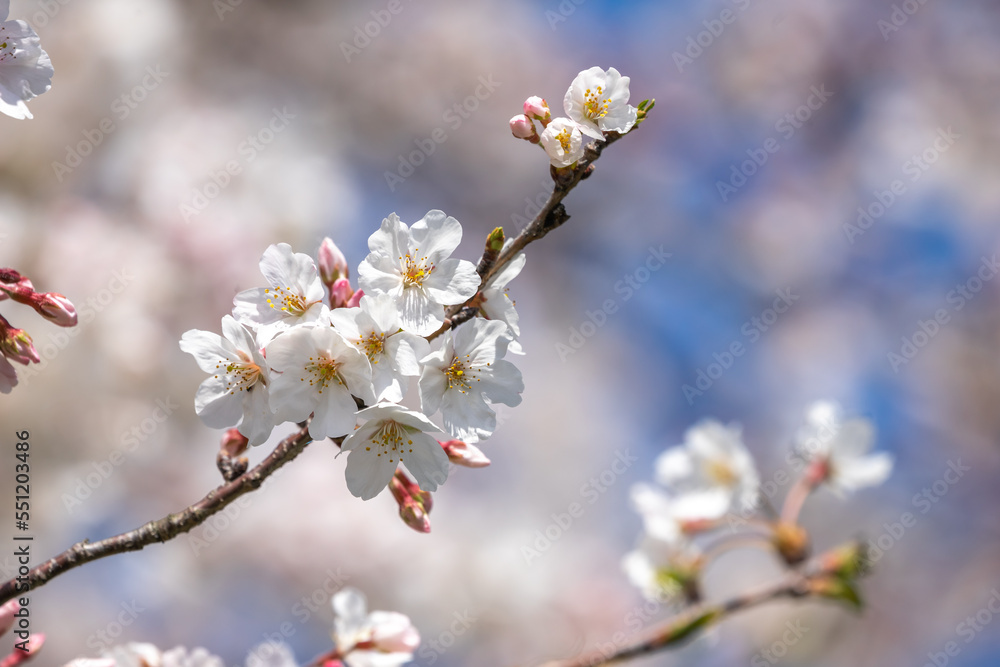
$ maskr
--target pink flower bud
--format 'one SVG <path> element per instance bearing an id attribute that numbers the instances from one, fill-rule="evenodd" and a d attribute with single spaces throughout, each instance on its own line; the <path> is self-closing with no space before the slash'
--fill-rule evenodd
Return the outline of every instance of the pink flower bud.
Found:
<path id="1" fill-rule="evenodd" d="M 354 294 L 354 291 L 347 278 L 339 278 L 330 285 L 330 294 L 331 308 L 335 308 L 348 307 L 348 303 Z"/>
<path id="2" fill-rule="evenodd" d="M 0 325 L 0 352 L 8 359 L 26 365 L 40 362 L 40 358 L 30 336 L 24 330 L 5 327 L 5 319 Z"/>
<path id="3" fill-rule="evenodd" d="M 433 504 L 431 494 L 420 489 L 418 485 L 407 477 L 403 472 L 397 470 L 389 485 L 391 493 L 398 503 L 400 510 L 400 516 L 404 523 L 418 532 L 429 533 L 431 529 L 429 515 Z"/>
<path id="4" fill-rule="evenodd" d="M 49 293 L 35 294 L 32 304 L 41 315 L 55 324 L 64 327 L 71 327 L 76 325 L 78 320 L 75 308 L 68 298 L 60 294 L 51 292 Z"/>
<path id="5" fill-rule="evenodd" d="M 355 291 L 353 295 L 349 300 L 347 304 L 348 308 L 358 307 L 361 299 L 364 295 L 364 291 L 359 289 L 360 290 Z"/>
<path id="6" fill-rule="evenodd" d="M 237 428 L 230 428 L 224 434 L 221 440 L 220 451 L 225 453 L 228 457 L 236 457 L 246 451 L 249 443 L 248 438 L 241 433 Z"/>
<path id="7" fill-rule="evenodd" d="M 318 266 L 322 282 L 328 286 L 333 284 L 336 280 L 349 277 L 349 267 L 346 259 L 342 252 L 331 239 L 327 237 L 322 242 L 319 248 L 318 257 L 319 261 Z"/>
<path id="8" fill-rule="evenodd" d="M 13 625 L 15 618 L 15 614 L 19 608 L 18 600 L 14 599 L 9 601 L 0 607 L 0 635 L 5 634 Z"/>
<path id="9" fill-rule="evenodd" d="M 485 467 L 490 465 L 490 460 L 484 455 L 482 451 L 473 445 L 464 442 L 460 440 L 450 440 L 441 444 L 452 463 L 463 466 L 473 468 L 478 468 Z"/>
<path id="10" fill-rule="evenodd" d="M 16 667 L 25 663 L 32 659 L 38 652 L 44 644 L 45 638 L 45 634 L 33 634 L 28 637 L 25 651 L 15 648 L 15 650 L 0 662 L 0 667 Z"/>
<path id="11" fill-rule="evenodd" d="M 511 131 L 514 137 L 527 140 L 533 143 L 537 143 L 539 138 L 533 123 L 530 118 L 522 114 L 520 114 L 511 118 L 509 123 Z"/>
<path id="12" fill-rule="evenodd" d="M 551 112 L 546 101 L 538 96 L 531 96 L 524 103 L 523 110 L 525 115 L 530 119 L 539 120 L 543 125 L 547 125 L 551 118 Z"/>

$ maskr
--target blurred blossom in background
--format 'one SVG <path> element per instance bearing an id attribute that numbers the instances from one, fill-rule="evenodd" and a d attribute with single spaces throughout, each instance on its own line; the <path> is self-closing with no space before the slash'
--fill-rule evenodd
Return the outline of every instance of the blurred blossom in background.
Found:
<path id="1" fill-rule="evenodd" d="M 507 122 L 529 95 L 541 95 L 561 114 L 562 97 L 577 72 L 599 64 L 631 76 L 632 103 L 655 96 L 657 107 L 636 135 L 613 146 L 565 203 L 572 220 L 529 251 L 526 267 L 509 288 L 520 312 L 525 390 L 520 408 L 501 408 L 497 434 L 481 446 L 493 465 L 483 470 L 457 469 L 435 499 L 430 536 L 405 527 L 388 492 L 367 503 L 350 496 L 333 443 L 317 443 L 267 484 L 188 536 L 76 569 L 32 594 L 32 630 L 48 633 L 43 662 L 55 665 L 127 641 L 206 647 L 233 665 L 264 638 L 284 638 L 302 661 L 330 648 L 330 594 L 347 584 L 365 591 L 372 606 L 410 615 L 424 639 L 415 664 L 502 666 L 560 658 L 655 623 L 619 566 L 639 535 L 640 519 L 627 506 L 630 484 L 651 478 L 654 458 L 702 417 L 738 423 L 766 481 L 785 465 L 785 453 L 809 403 L 830 398 L 877 424 L 879 446 L 898 461 L 889 483 L 840 502 L 827 492 L 808 501 L 803 518 L 819 549 L 860 534 L 885 548 L 864 588 L 869 605 L 861 617 L 833 605 L 778 603 L 726 621 L 712 639 L 637 664 L 924 665 L 955 641 L 951 665 L 993 665 L 1000 643 L 988 605 L 999 583 L 1000 361 L 1000 188 L 1000 16 L 989 2 L 784 0 L 692 2 L 322 2 L 318 0 L 12 0 L 10 16 L 31 22 L 56 68 L 51 91 L 31 101 L 32 122 L 0 117 L 0 265 L 17 267 L 41 290 L 64 292 L 81 311 L 78 331 L 61 330 L 22 308 L 3 313 L 31 333 L 44 359 L 0 405 L 4 431 L 31 431 L 37 557 L 56 554 L 82 538 L 104 538 L 186 506 L 220 482 L 214 460 L 221 434 L 201 425 L 192 401 L 203 375 L 176 342 L 188 328 L 215 330 L 240 290 L 263 285 L 257 262 L 268 244 L 283 242 L 312 255 L 327 234 L 343 249 L 353 270 L 367 253 L 366 239 L 392 211 L 410 223 L 437 207 L 461 221 L 466 235 L 456 255 L 474 261 L 493 226 L 514 234 L 552 184 L 543 151 L 511 137 Z M 709 573 L 706 595 L 717 599 L 780 572 L 770 554 L 743 552 L 723 558 Z M 523 553 L 576 501 L 586 509 L 529 563 Z M 250 454 L 254 464 L 290 429 L 288 424 Z M 789 621 L 809 629 L 777 652 Z M 907 511 L 916 523 L 895 528 Z"/>

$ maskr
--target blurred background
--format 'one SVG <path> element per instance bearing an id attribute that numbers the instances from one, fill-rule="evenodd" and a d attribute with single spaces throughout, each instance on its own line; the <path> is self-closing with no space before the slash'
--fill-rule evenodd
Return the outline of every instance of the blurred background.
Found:
<path id="1" fill-rule="evenodd" d="M 501 410 L 501 427 L 482 447 L 494 464 L 485 470 L 457 469 L 435 499 L 430 536 L 404 527 L 388 492 L 365 504 L 347 492 L 334 445 L 316 443 L 263 488 L 189 536 L 76 569 L 32 594 L 33 629 L 49 636 L 39 663 L 53 666 L 125 641 L 206 647 L 234 666 L 265 637 L 284 637 L 303 662 L 330 648 L 329 593 L 348 583 L 367 592 L 371 607 L 408 613 L 424 637 L 415 665 L 531 666 L 650 628 L 667 610 L 648 610 L 619 567 L 641 530 L 627 499 L 630 484 L 651 479 L 655 457 L 706 416 L 740 424 L 765 481 L 786 469 L 785 452 L 809 402 L 830 398 L 878 425 L 878 447 L 897 456 L 891 481 L 842 501 L 822 492 L 808 502 L 803 518 L 819 549 L 859 535 L 886 547 L 864 588 L 869 605 L 861 616 L 828 603 L 776 604 L 728 620 L 708 639 L 635 665 L 995 665 L 1000 643 L 989 605 L 999 594 L 1000 284 L 991 265 L 1000 249 L 999 14 L 990 2 L 727 0 L 708 2 L 513 1 L 323 2 L 316 0 L 12 0 L 11 15 L 33 24 L 56 69 L 51 90 L 29 103 L 34 121 L 0 120 L 0 263 L 28 274 L 38 289 L 65 293 L 81 311 L 78 329 L 57 329 L 24 308 L 0 303 L 0 313 L 31 334 L 43 358 L 0 403 L 4 448 L 12 457 L 13 431 L 30 430 L 35 562 L 82 540 L 107 537 L 186 506 L 220 482 L 214 463 L 220 433 L 200 424 L 192 400 L 203 375 L 176 342 L 188 328 L 215 330 L 239 290 L 264 285 L 256 263 L 267 245 L 283 241 L 310 255 L 329 234 L 355 265 L 366 255 L 366 239 L 391 211 L 410 224 L 437 207 L 464 223 L 463 258 L 477 260 L 489 229 L 516 231 L 551 187 L 543 151 L 511 137 L 506 123 L 530 94 L 545 97 L 558 115 L 570 80 L 583 68 L 613 66 L 631 78 L 632 101 L 658 99 L 650 121 L 604 154 L 594 175 L 565 201 L 572 220 L 535 246 L 511 291 L 521 315 L 525 391 L 521 407 Z M 780 573 L 770 554 L 737 551 L 708 572 L 707 595 L 718 599 Z M 553 525 L 574 501 L 585 508 L 566 530 Z M 781 636 L 796 621 L 807 629 L 790 645 Z M 664 265 L 648 271 L 650 253 L 671 253 Z M 289 428 L 250 455 L 257 462 Z M 901 532 L 893 526 L 908 511 L 916 522 Z M 12 475 L 2 476 L 2 498 L 13 496 Z M 611 466 L 635 456 L 622 475 Z"/>

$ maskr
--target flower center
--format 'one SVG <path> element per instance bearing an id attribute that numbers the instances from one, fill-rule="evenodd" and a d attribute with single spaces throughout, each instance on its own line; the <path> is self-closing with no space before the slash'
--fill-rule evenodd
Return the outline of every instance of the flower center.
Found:
<path id="1" fill-rule="evenodd" d="M 230 395 L 234 394 L 238 391 L 252 391 L 257 384 L 266 384 L 267 380 L 260 367 L 251 361 L 243 351 L 237 351 L 242 361 L 238 362 L 230 361 L 223 366 L 224 360 L 220 360 L 216 368 L 225 368 L 226 389 Z"/>
<path id="2" fill-rule="evenodd" d="M 724 461 L 716 460 L 707 462 L 706 471 L 708 477 L 720 485 L 728 487 L 734 486 L 737 480 L 737 476 L 731 466 Z"/>
<path id="3" fill-rule="evenodd" d="M 603 95 L 603 88 L 599 85 L 594 93 L 589 87 L 585 92 L 585 115 L 592 120 L 604 117 L 608 112 L 610 101 L 609 99 L 601 99 Z"/>
<path id="4" fill-rule="evenodd" d="M 265 290 L 268 305 L 272 308 L 279 309 L 291 315 L 300 316 L 304 314 L 311 304 L 307 303 L 303 297 L 289 287 L 278 287 L 273 289 L 267 288 Z"/>
<path id="5" fill-rule="evenodd" d="M 564 152 L 568 153 L 571 148 L 571 139 L 572 133 L 570 128 L 565 128 L 555 136 L 560 144 Z"/>
<path id="6" fill-rule="evenodd" d="M 384 454 L 388 456 L 390 463 L 400 462 L 403 452 L 412 453 L 412 446 L 413 442 L 409 435 L 407 427 L 392 420 L 386 420 L 379 429 L 372 437 L 372 443 L 376 448 L 376 456 L 380 457 Z M 366 451 L 370 451 L 372 446 L 366 446 Z"/>
<path id="7" fill-rule="evenodd" d="M 16 60 L 16 44 L 9 40 L 7 36 L 7 28 L 0 26 L 0 64 L 10 59 Z"/>
<path id="8" fill-rule="evenodd" d="M 448 389 L 456 388 L 462 393 L 467 393 L 471 388 L 471 381 L 480 382 L 477 371 L 469 364 L 470 355 L 466 354 L 464 360 L 456 357 L 448 368 L 444 371 L 448 381 Z"/>
<path id="9" fill-rule="evenodd" d="M 409 252 L 403 257 L 398 258 L 403 265 L 402 277 L 403 275 L 404 286 L 421 286 L 423 282 L 435 270 L 435 264 L 427 262 L 427 256 L 415 260 L 414 255 Z M 414 253 L 420 252 L 418 248 L 415 248 Z"/>
<path id="10" fill-rule="evenodd" d="M 367 337 L 363 337 L 359 339 L 359 345 L 365 352 L 370 362 L 377 365 L 378 360 L 374 358 L 383 352 L 385 339 L 386 335 L 371 331 Z"/>
<path id="11" fill-rule="evenodd" d="M 335 360 L 324 357 L 309 357 L 309 361 L 304 368 L 305 374 L 300 380 L 304 382 L 307 381 L 311 387 L 318 387 L 318 393 L 322 394 L 324 389 L 331 384 L 344 386 L 344 381 L 339 372 L 340 363 Z"/>

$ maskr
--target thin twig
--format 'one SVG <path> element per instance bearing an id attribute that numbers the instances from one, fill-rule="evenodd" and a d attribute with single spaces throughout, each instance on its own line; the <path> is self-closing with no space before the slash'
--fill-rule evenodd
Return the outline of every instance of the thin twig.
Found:
<path id="1" fill-rule="evenodd" d="M 537 215 L 514 239 L 491 265 L 485 258 L 480 260 L 480 265 L 488 268 L 481 275 L 483 285 L 529 244 L 542 238 L 551 231 L 566 222 L 570 218 L 561 202 L 576 186 L 581 180 L 589 176 L 593 171 L 593 165 L 605 149 L 624 135 L 609 131 L 604 142 L 597 142 L 587 147 L 584 156 L 572 170 L 564 171 L 553 170 L 554 188 L 548 199 Z M 465 302 L 451 307 L 447 310 L 445 322 L 441 328 L 425 338 L 430 341 L 474 316 L 478 310 L 478 305 L 473 305 L 478 294 Z"/>
<path id="2" fill-rule="evenodd" d="M 669 619 L 639 639 L 610 653 L 596 649 L 572 659 L 545 663 L 542 667 L 596 667 L 613 664 L 659 651 L 679 647 L 695 636 L 702 630 L 717 623 L 735 612 L 755 607 L 764 603 L 783 598 L 821 597 L 823 588 L 813 584 L 837 575 L 838 561 L 830 557 L 838 551 L 834 550 L 815 560 L 812 568 L 790 572 L 783 578 L 776 582 L 737 596 L 718 604 L 707 604 L 695 607 Z"/>
<path id="3" fill-rule="evenodd" d="M 297 432 L 285 438 L 259 465 L 211 491 L 204 498 L 181 511 L 148 523 L 134 530 L 93 543 L 83 540 L 65 551 L 30 570 L 27 574 L 5 582 L 0 587 L 0 604 L 45 584 L 57 576 L 86 563 L 116 554 L 139 550 L 156 542 L 165 542 L 196 527 L 243 495 L 259 488 L 266 479 L 285 464 L 297 457 L 311 441 L 306 424 Z"/>

